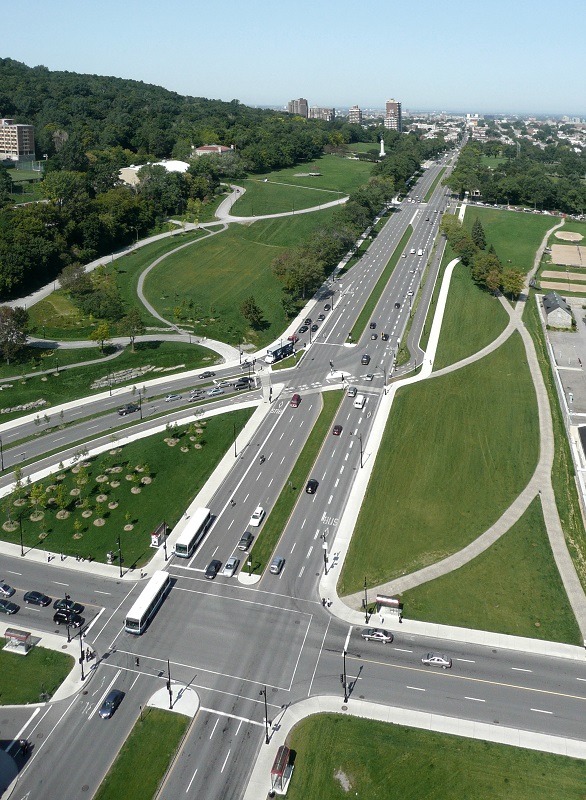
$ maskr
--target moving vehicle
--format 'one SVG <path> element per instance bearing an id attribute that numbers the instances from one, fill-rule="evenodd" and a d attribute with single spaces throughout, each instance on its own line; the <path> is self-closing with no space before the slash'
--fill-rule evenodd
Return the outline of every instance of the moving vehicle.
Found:
<path id="1" fill-rule="evenodd" d="M 5 598 L 0 598 L 0 613 L 5 613 L 10 615 L 18 612 L 21 607 Z"/>
<path id="2" fill-rule="evenodd" d="M 217 559 L 213 559 L 206 568 L 205 573 L 205 578 L 210 580 L 214 579 L 222 566 L 221 562 Z"/>
<path id="3" fill-rule="evenodd" d="M 224 389 L 218 386 L 208 390 L 206 394 L 211 397 L 220 395 L 224 394 Z"/>
<path id="4" fill-rule="evenodd" d="M 56 600 L 53 604 L 53 608 L 57 610 L 68 610 L 80 615 L 84 610 L 84 606 L 71 600 L 69 597 Z"/>
<path id="5" fill-rule="evenodd" d="M 297 335 L 293 334 L 289 336 L 288 337 L 288 341 L 295 343 L 298 341 L 299 341 L 299 337 Z"/>
<path id="6" fill-rule="evenodd" d="M 139 405 L 132 403 L 130 403 L 123 406 L 118 409 L 118 413 L 120 416 L 124 416 L 128 414 L 133 413 L 139 410 Z"/>
<path id="7" fill-rule="evenodd" d="M 319 484 L 317 480 L 312 478 L 308 480 L 306 487 L 306 493 L 309 494 L 315 494 Z"/>
<path id="8" fill-rule="evenodd" d="M 331 305 L 327 303 L 324 306 L 324 311 L 329 311 L 331 309 Z"/>
<path id="9" fill-rule="evenodd" d="M 211 520 L 211 513 L 210 509 L 198 506 L 188 520 L 187 524 L 175 543 L 174 554 L 179 557 L 185 558 L 189 558 L 205 536 Z"/>
<path id="10" fill-rule="evenodd" d="M 301 398 L 299 394 L 294 394 L 291 399 L 290 403 L 291 407 L 298 407 L 300 403 Z"/>
<path id="11" fill-rule="evenodd" d="M 422 249 L 418 249 L 417 254 L 418 258 L 419 257 L 423 256 L 423 251 Z"/>
<path id="12" fill-rule="evenodd" d="M 266 364 L 271 364 L 284 358 L 292 354 L 294 350 L 294 344 L 291 340 L 278 345 L 274 345 L 268 348 L 265 360 Z"/>
<path id="13" fill-rule="evenodd" d="M 208 379 L 214 377 L 215 377 L 215 372 L 209 371 L 205 371 L 199 376 L 203 379 Z"/>
<path id="14" fill-rule="evenodd" d="M 376 329 L 376 322 L 370 322 L 369 328 L 372 330 Z"/>
<path id="15" fill-rule="evenodd" d="M 125 695 L 125 693 L 116 689 L 112 689 L 105 698 L 99 710 L 99 716 L 103 719 L 108 719 L 112 717 Z"/>
<path id="16" fill-rule="evenodd" d="M 165 398 L 165 402 L 170 402 L 182 399 L 182 395 L 180 394 L 168 394 Z"/>
<path id="17" fill-rule="evenodd" d="M 285 563 L 285 559 L 276 555 L 271 562 L 269 570 L 271 574 L 279 575 Z"/>
<path id="18" fill-rule="evenodd" d="M 357 389 L 355 386 L 352 386 L 348 387 L 347 393 L 349 397 L 356 397 L 357 393 Z"/>
<path id="19" fill-rule="evenodd" d="M 231 556 L 226 562 L 222 571 L 222 575 L 228 577 L 232 577 L 235 573 L 238 568 L 240 561 L 236 556 Z"/>
<path id="20" fill-rule="evenodd" d="M 367 641 L 378 641 L 384 643 L 391 643 L 393 640 L 393 635 L 388 631 L 384 629 L 374 628 L 367 628 L 361 633 L 361 637 Z"/>
<path id="21" fill-rule="evenodd" d="M 239 541 L 237 546 L 241 551 L 245 551 L 249 548 L 252 543 L 254 537 L 251 532 L 246 531 L 241 537 Z"/>
<path id="22" fill-rule="evenodd" d="M 321 322 L 325 320 L 325 316 L 322 312 L 319 316 L 318 314 L 317 321 L 320 322 Z"/>
<path id="23" fill-rule="evenodd" d="M 381 334 L 381 340 L 384 341 L 388 341 L 389 339 L 389 334 L 385 333 Z"/>
<path id="24" fill-rule="evenodd" d="M 358 394 L 354 399 L 353 406 L 358 409 L 362 409 L 364 407 L 366 400 L 365 396 L 362 394 Z"/>
<path id="25" fill-rule="evenodd" d="M 341 425 L 337 424 L 333 426 L 332 433 L 335 436 L 340 436 L 342 432 L 343 428 Z"/>
<path id="26" fill-rule="evenodd" d="M 410 250 L 410 254 L 413 255 L 416 253 L 415 247 Z"/>
<path id="27" fill-rule="evenodd" d="M 309 327 L 304 324 L 299 328 L 298 333 L 302 334 L 306 332 L 307 332 L 308 328 Z"/>
<path id="28" fill-rule="evenodd" d="M 52 599 L 43 593 L 38 591 L 27 591 L 24 595 L 24 602 L 28 604 L 40 606 L 45 607 L 51 605 Z"/>
<path id="29" fill-rule="evenodd" d="M 253 527 L 259 527 L 264 517 L 265 513 L 264 509 L 260 506 L 258 506 L 253 513 L 250 519 L 249 525 Z"/>
<path id="30" fill-rule="evenodd" d="M 54 623 L 58 625 L 63 624 L 69 625 L 70 627 L 79 628 L 84 623 L 84 619 L 77 613 L 64 609 L 60 609 L 55 612 L 53 619 Z"/>
<path id="31" fill-rule="evenodd" d="M 396 309 L 399 309 L 401 307 L 401 303 L 396 301 L 394 305 Z"/>
<path id="32" fill-rule="evenodd" d="M 311 326 L 311 331 L 314 332 L 316 332 L 317 331 L 319 326 L 315 323 Z"/>
<path id="33" fill-rule="evenodd" d="M 241 379 L 237 381 L 234 385 L 234 389 L 237 391 L 250 388 L 250 382 L 248 378 L 244 379 Z"/>
<path id="34" fill-rule="evenodd" d="M 414 294 L 413 290 L 409 290 L 407 293 L 408 298 L 409 297 L 412 297 Z"/>
<path id="35" fill-rule="evenodd" d="M 368 373 L 364 376 L 364 380 L 367 381 L 372 381 L 374 377 L 374 374 L 372 373 Z"/>
<path id="36" fill-rule="evenodd" d="M 361 357 L 361 364 L 363 365 L 367 365 L 369 364 L 371 359 L 369 355 L 365 354 Z"/>
<path id="37" fill-rule="evenodd" d="M 127 632 L 139 635 L 143 633 L 151 619 L 155 614 L 171 587 L 171 577 L 166 571 L 156 571 L 151 578 L 135 602 L 126 616 L 125 623 L 125 629 Z"/>
<path id="38" fill-rule="evenodd" d="M 11 597 L 15 593 L 15 589 L 8 584 L 2 581 L 0 584 L 0 597 Z"/>
<path id="39" fill-rule="evenodd" d="M 375 340 L 377 340 L 378 336 L 376 333 L 373 333 L 370 338 L 374 341 Z"/>
<path id="40" fill-rule="evenodd" d="M 447 657 L 445 654 L 432 653 L 428 653 L 421 659 L 423 664 L 427 666 L 436 666 L 445 669 L 452 667 L 452 659 Z"/>

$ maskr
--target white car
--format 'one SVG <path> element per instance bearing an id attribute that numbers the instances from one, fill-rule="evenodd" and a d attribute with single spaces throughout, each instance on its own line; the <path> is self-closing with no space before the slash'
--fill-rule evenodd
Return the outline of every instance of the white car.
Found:
<path id="1" fill-rule="evenodd" d="M 239 565 L 240 561 L 236 556 L 231 556 L 226 562 L 223 569 L 221 574 L 227 577 L 232 577 L 235 573 Z"/>
<path id="2" fill-rule="evenodd" d="M 265 510 L 260 506 L 258 506 L 253 513 L 250 519 L 249 525 L 253 527 L 259 527 L 265 515 Z"/>
<path id="3" fill-rule="evenodd" d="M 444 669 L 451 668 L 452 666 L 452 660 L 443 654 L 432 653 L 428 653 L 422 659 L 422 663 L 427 666 L 433 666 L 440 667 Z"/>
<path id="4" fill-rule="evenodd" d="M 180 394 L 170 394 L 165 397 L 165 402 L 170 402 L 182 399 L 182 395 Z"/>
<path id="5" fill-rule="evenodd" d="M 408 298 L 409 297 L 412 297 L 414 294 L 415 293 L 411 290 L 410 289 L 407 293 Z"/>

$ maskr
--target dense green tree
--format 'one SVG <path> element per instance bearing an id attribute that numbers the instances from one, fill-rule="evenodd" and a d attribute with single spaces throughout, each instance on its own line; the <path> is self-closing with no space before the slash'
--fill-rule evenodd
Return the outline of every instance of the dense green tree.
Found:
<path id="1" fill-rule="evenodd" d="M 263 320 L 263 316 L 262 311 L 256 302 L 254 296 L 251 295 L 242 302 L 239 309 L 242 316 L 246 319 L 253 329 L 258 329 L 262 326 Z"/>
<path id="2" fill-rule="evenodd" d="M 132 353 L 135 351 L 135 338 L 144 334 L 145 330 L 145 326 L 137 308 L 133 308 L 120 320 L 119 331 L 122 336 L 128 336 L 130 340 Z"/>
<path id="3" fill-rule="evenodd" d="M 23 350 L 27 342 L 28 322 L 28 312 L 23 307 L 18 307 L 0 306 L 0 351 L 4 359 L 9 363 L 16 358 Z"/>
<path id="4" fill-rule="evenodd" d="M 504 293 L 513 297 L 517 297 L 522 291 L 524 287 L 524 283 L 525 279 L 523 274 L 516 270 L 510 268 L 502 271 L 501 285 Z"/>
<path id="5" fill-rule="evenodd" d="M 111 337 L 110 328 L 107 322 L 104 322 L 97 325 L 93 332 L 88 337 L 90 341 L 94 341 L 98 343 L 102 352 L 104 351 L 104 347 L 106 342 L 110 340 Z"/>
<path id="6" fill-rule="evenodd" d="M 476 217 L 472 226 L 471 237 L 476 247 L 482 250 L 486 248 L 486 239 L 484 229 L 478 217 Z"/>

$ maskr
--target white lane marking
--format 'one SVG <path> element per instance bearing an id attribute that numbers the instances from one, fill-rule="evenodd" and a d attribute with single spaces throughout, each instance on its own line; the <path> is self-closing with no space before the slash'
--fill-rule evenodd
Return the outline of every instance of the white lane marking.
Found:
<path id="1" fill-rule="evenodd" d="M 109 592 L 102 591 L 98 590 L 94 590 L 95 593 L 109 596 L 112 594 Z"/>
<path id="2" fill-rule="evenodd" d="M 309 558 L 313 550 L 313 546 L 314 545 L 310 546 L 310 547 L 306 556 L 306 559 Z"/>
<path id="3" fill-rule="evenodd" d="M 298 573 L 298 578 L 301 578 L 304 572 L 305 566 L 304 564 L 301 569 L 299 575 Z"/>
<path id="4" fill-rule="evenodd" d="M 586 682 L 586 678 L 579 678 L 578 676 L 577 680 L 580 681 Z"/>
<path id="5" fill-rule="evenodd" d="M 330 497 L 328 501 L 328 504 L 331 504 L 333 497 L 333 495 L 330 495 Z"/>
<path id="6" fill-rule="evenodd" d="M 290 551 L 290 554 L 293 553 L 294 550 L 296 546 L 296 542 L 294 542 L 292 547 Z"/>
<path id="7" fill-rule="evenodd" d="M 285 460 L 286 456 L 282 456 L 284 457 L 282 458 L 280 464 L 283 464 L 284 460 Z"/>
<path id="8" fill-rule="evenodd" d="M 344 470 L 344 465 L 342 465 L 340 469 L 340 475 Z"/>
<path id="9" fill-rule="evenodd" d="M 416 691 L 420 691 L 424 692 L 426 691 L 424 688 L 411 686 L 407 685 L 406 688 L 409 689 Z"/>
<path id="10" fill-rule="evenodd" d="M 338 485 L 339 483 L 339 479 L 340 478 L 336 479 L 334 487 L 335 489 Z"/>
<path id="11" fill-rule="evenodd" d="M 242 725 L 243 720 L 240 720 L 238 727 L 235 733 L 235 735 L 239 735 L 238 734 Z"/>
<path id="12" fill-rule="evenodd" d="M 475 661 L 473 660 L 468 659 L 456 658 L 455 660 L 460 662 L 469 663 L 475 663 Z"/>
<path id="13" fill-rule="evenodd" d="M 349 453 L 346 453 L 345 457 L 345 461 L 347 461 L 349 457 Z"/>
<path id="14" fill-rule="evenodd" d="M 464 699 L 472 701 L 484 703 L 486 700 L 478 698 L 466 696 L 465 695 Z"/>
<path id="15" fill-rule="evenodd" d="M 530 708 L 530 710 L 535 712 L 545 714 L 551 715 L 554 713 L 551 711 L 544 710 L 542 709 Z"/>
<path id="16" fill-rule="evenodd" d="M 414 651 L 407 649 L 394 647 L 393 649 L 399 652 L 411 653 Z"/>
<path id="17" fill-rule="evenodd" d="M 226 717 L 243 722 L 249 724 L 255 725 L 260 727 L 264 727 L 265 723 L 258 722 L 254 720 L 225 712 L 216 710 L 211 708 L 207 708 L 202 706 L 200 710 L 205 712 L 219 716 Z M 218 724 L 219 720 L 217 720 L 216 725 Z"/>
<path id="18" fill-rule="evenodd" d="M 513 666 L 512 671 L 519 671 L 529 673 L 533 672 L 532 671 L 531 669 L 519 668 L 514 668 Z"/>
<path id="19" fill-rule="evenodd" d="M 232 520 L 228 526 L 227 529 L 228 531 L 234 523 L 235 520 Z"/>
<path id="20" fill-rule="evenodd" d="M 188 793 L 192 784 L 193 780 L 194 780 L 198 770 L 198 768 L 196 768 L 190 781 L 186 789 L 186 793 Z"/>
<path id="21" fill-rule="evenodd" d="M 209 739 L 211 739 L 214 733 L 219 722 L 219 719 L 217 719 L 215 723 L 211 733 L 209 737 Z"/>
<path id="22" fill-rule="evenodd" d="M 270 487 L 274 479 L 275 478 L 271 478 L 271 479 L 267 485 L 267 488 Z"/>
<path id="23" fill-rule="evenodd" d="M 223 773 L 224 770 L 228 761 L 228 759 L 230 755 L 231 749 L 229 749 L 223 764 L 221 769 L 221 773 Z"/>
<path id="24" fill-rule="evenodd" d="M 244 501 L 245 503 L 248 499 L 250 495 L 250 493 L 247 493 L 247 494 L 244 499 Z"/>

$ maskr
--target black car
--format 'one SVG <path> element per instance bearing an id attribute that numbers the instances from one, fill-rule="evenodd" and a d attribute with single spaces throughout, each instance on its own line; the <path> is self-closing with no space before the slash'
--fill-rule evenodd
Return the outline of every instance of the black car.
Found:
<path id="1" fill-rule="evenodd" d="M 325 319 L 325 315 L 322 313 L 317 317 L 317 321 L 320 322 L 324 321 Z"/>
<path id="2" fill-rule="evenodd" d="M 128 414 L 133 413 L 139 410 L 139 405 L 132 403 L 123 406 L 118 409 L 118 413 L 120 416 L 124 416 Z"/>
<path id="3" fill-rule="evenodd" d="M 381 340 L 384 341 L 388 341 L 389 339 L 389 334 L 385 333 L 384 332 L 381 336 Z"/>
<path id="4" fill-rule="evenodd" d="M 331 309 L 331 305 L 329 304 L 325 304 L 324 306 L 324 310 L 327 311 L 329 311 Z"/>
<path id="5" fill-rule="evenodd" d="M 298 333 L 302 334 L 308 331 L 308 326 L 304 324 L 299 328 Z"/>
<path id="6" fill-rule="evenodd" d="M 364 365 L 368 365 L 370 362 L 370 357 L 368 354 L 364 354 L 361 358 L 361 364 Z"/>
<path id="7" fill-rule="evenodd" d="M 4 598 L 0 598 L 0 613 L 5 613 L 10 615 L 18 612 L 20 608 L 17 604 L 10 601 Z"/>
<path id="8" fill-rule="evenodd" d="M 372 330 L 376 329 L 376 322 L 371 322 L 369 326 L 370 329 Z"/>
<path id="9" fill-rule="evenodd" d="M 84 619 L 78 614 L 64 609 L 60 609 L 55 612 L 53 619 L 54 623 L 58 625 L 63 624 L 69 625 L 70 627 L 79 628 L 84 623 Z"/>
<path id="10" fill-rule="evenodd" d="M 104 719 L 110 719 L 126 694 L 118 689 L 112 689 L 104 700 L 99 711 L 99 716 Z"/>
<path id="11" fill-rule="evenodd" d="M 205 577 L 208 579 L 214 579 L 221 567 L 221 561 L 217 560 L 218 559 L 213 559 L 206 568 L 205 573 Z"/>
<path id="12" fill-rule="evenodd" d="M 55 601 L 52 608 L 59 610 L 64 610 L 66 609 L 76 614 L 81 614 L 84 610 L 84 606 L 69 599 L 62 598 Z"/>
<path id="13" fill-rule="evenodd" d="M 317 489 L 319 484 L 317 480 L 315 479 L 309 479 L 306 486 L 306 493 L 310 494 L 314 494 L 315 493 Z"/>
<path id="14" fill-rule="evenodd" d="M 312 320 L 312 319 L 308 317 L 304 320 L 304 324 L 309 325 L 311 324 Z"/>
<path id="15" fill-rule="evenodd" d="M 250 384 L 250 383 L 248 379 L 241 379 L 243 380 L 238 380 L 234 385 L 234 389 L 236 390 L 240 390 L 249 388 Z"/>
<path id="16" fill-rule="evenodd" d="M 316 332 L 317 331 L 319 326 L 318 325 L 314 323 L 311 327 L 311 331 L 314 332 Z"/>
<path id="17" fill-rule="evenodd" d="M 50 597 L 41 592 L 37 591 L 29 591 L 24 594 L 24 602 L 28 604 L 40 606 L 44 607 L 50 605 L 52 601 Z"/>
<path id="18" fill-rule="evenodd" d="M 200 377 L 203 378 L 207 379 L 210 378 L 215 377 L 215 373 L 211 371 L 206 371 L 202 373 Z"/>
<path id="19" fill-rule="evenodd" d="M 395 304 L 394 304 L 396 309 L 399 309 L 401 306 L 400 302 L 395 302 Z"/>

